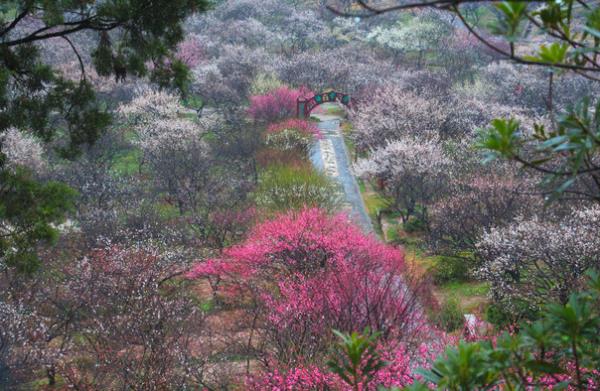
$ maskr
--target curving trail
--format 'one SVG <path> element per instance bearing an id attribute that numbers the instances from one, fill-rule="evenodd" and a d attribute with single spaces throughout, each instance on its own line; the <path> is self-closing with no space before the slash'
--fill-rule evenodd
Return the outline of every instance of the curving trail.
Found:
<path id="1" fill-rule="evenodd" d="M 311 115 L 320 120 L 318 126 L 323 135 L 323 139 L 316 141 L 311 150 L 310 160 L 316 168 L 322 170 L 339 184 L 343 192 L 343 200 L 342 211 L 348 213 L 351 219 L 362 228 L 366 233 L 373 233 L 373 228 L 361 195 L 358 185 L 351 169 L 350 157 L 341 132 L 340 126 L 341 118 L 338 116 L 326 114 L 315 114 Z"/>

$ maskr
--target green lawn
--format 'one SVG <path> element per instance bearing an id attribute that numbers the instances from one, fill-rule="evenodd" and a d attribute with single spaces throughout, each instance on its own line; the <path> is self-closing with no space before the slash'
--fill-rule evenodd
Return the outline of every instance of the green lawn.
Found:
<path id="1" fill-rule="evenodd" d="M 129 149 L 123 151 L 117 155 L 113 162 L 114 164 L 113 169 L 118 175 L 122 175 L 126 176 L 135 174 L 139 172 L 141 161 L 141 151 L 137 149 Z"/>

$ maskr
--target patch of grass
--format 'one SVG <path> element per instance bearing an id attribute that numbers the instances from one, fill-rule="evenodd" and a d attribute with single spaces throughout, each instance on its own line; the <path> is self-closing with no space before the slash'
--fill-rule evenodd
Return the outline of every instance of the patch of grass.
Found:
<path id="1" fill-rule="evenodd" d="M 343 117 L 345 116 L 345 110 L 340 107 L 336 105 L 334 106 L 330 106 L 326 108 L 326 113 L 332 115 Z"/>
<path id="2" fill-rule="evenodd" d="M 475 297 L 486 296 L 489 291 L 489 284 L 486 282 L 450 282 L 440 287 L 440 291 L 449 296 L 464 297 Z"/>
<path id="3" fill-rule="evenodd" d="M 196 110 L 202 108 L 204 105 L 204 103 L 200 96 L 195 95 L 191 95 L 182 101 L 183 105 L 189 108 Z"/>
<path id="4" fill-rule="evenodd" d="M 211 312 L 214 308 L 215 310 L 215 304 L 212 298 L 209 299 L 205 300 L 204 300 L 199 303 L 198 306 L 202 312 L 207 313 Z"/>
<path id="5" fill-rule="evenodd" d="M 452 332 L 461 329 L 464 323 L 464 314 L 459 301 L 456 297 L 450 297 L 445 300 L 440 309 L 433 314 L 434 322 L 440 327 L 448 332 Z"/>
<path id="6" fill-rule="evenodd" d="M 387 205 L 387 199 L 380 194 L 376 193 L 370 193 L 365 191 L 363 194 L 365 205 L 370 216 L 375 218 L 380 210 L 385 209 Z"/>
<path id="7" fill-rule="evenodd" d="M 126 150 L 121 153 L 117 155 L 113 162 L 114 164 L 113 168 L 115 172 L 119 175 L 132 175 L 139 172 L 141 159 L 141 151 L 137 149 L 129 149 L 131 150 Z"/>
<path id="8" fill-rule="evenodd" d="M 359 178 L 357 178 L 357 181 L 361 194 L 366 192 L 366 188 L 365 184 L 363 180 Z"/>
<path id="9" fill-rule="evenodd" d="M 403 246 L 405 255 L 405 259 L 410 262 L 417 266 L 421 269 L 426 272 L 430 270 L 435 264 L 435 258 L 427 255 L 417 246 L 407 246 Z"/>
<path id="10" fill-rule="evenodd" d="M 156 209 L 161 219 L 169 220 L 180 216 L 179 209 L 174 205 L 173 205 L 166 203 L 160 203 L 156 205 Z"/>

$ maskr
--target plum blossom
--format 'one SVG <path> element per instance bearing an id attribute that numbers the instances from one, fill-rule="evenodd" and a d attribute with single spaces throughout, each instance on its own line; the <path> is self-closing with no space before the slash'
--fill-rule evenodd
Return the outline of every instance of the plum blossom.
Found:
<path id="1" fill-rule="evenodd" d="M 19 166 L 26 167 L 37 173 L 43 172 L 47 164 L 44 155 L 44 149 L 40 141 L 32 135 L 24 131 L 11 127 L 2 134 L 0 134 L 0 144 L 2 153 L 6 155 L 8 168 L 14 169 Z"/>
<path id="2" fill-rule="evenodd" d="M 484 262 L 477 274 L 491 283 L 491 294 L 494 299 L 511 308 L 519 302 L 535 308 L 552 299 L 565 303 L 571 293 L 580 288 L 585 272 L 600 265 L 600 207 L 591 207 L 573 212 L 562 219 L 537 217 L 527 218 L 519 217 L 514 223 L 504 227 L 493 228 L 486 232 L 477 245 L 477 249 Z"/>

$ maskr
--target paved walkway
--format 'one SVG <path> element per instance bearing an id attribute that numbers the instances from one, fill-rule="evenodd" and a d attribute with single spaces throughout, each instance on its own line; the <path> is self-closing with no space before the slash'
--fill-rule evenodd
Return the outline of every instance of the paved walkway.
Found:
<path id="1" fill-rule="evenodd" d="M 324 172 L 338 183 L 343 191 L 343 201 L 342 210 L 348 213 L 352 220 L 361 227 L 364 231 L 369 233 L 373 232 L 373 228 L 365 206 L 356 180 L 351 170 L 351 164 L 349 154 L 342 135 L 340 127 L 341 118 L 338 116 L 322 114 L 313 114 L 312 116 L 318 118 L 321 122 L 317 125 L 323 135 L 323 139 L 317 141 L 313 144 L 310 157 L 313 165 Z"/>

